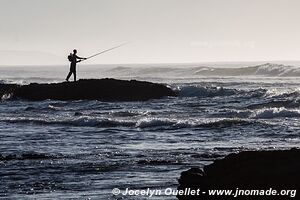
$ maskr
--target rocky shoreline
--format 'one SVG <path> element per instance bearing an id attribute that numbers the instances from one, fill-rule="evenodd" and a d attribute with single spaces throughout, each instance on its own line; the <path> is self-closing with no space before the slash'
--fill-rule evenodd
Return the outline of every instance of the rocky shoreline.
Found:
<path id="1" fill-rule="evenodd" d="M 165 85 L 155 83 L 132 80 L 128 81 L 126 80 L 106 79 L 90 79 L 80 80 L 76 82 L 70 82 L 54 83 L 44 84 L 32 83 L 28 85 L 6 84 L 0 84 L 0 97 L 4 98 L 8 97 L 12 99 L 22 99 L 34 101 L 47 100 L 45 99 L 60 100 L 92 100 L 115 101 L 144 101 L 152 99 L 156 99 L 168 96 L 177 96 L 177 93 Z"/>
<path id="2" fill-rule="evenodd" d="M 289 150 L 259 151 L 247 151 L 229 155 L 222 159 L 214 161 L 211 165 L 206 166 L 202 169 L 198 168 L 193 168 L 187 171 L 182 172 L 179 181 L 180 186 L 177 188 L 183 190 L 187 188 L 194 190 L 201 189 L 200 196 L 191 195 L 187 196 L 177 196 L 179 200 L 210 199 L 299 199 L 300 194 L 296 195 L 297 189 L 300 193 L 300 149 L 293 149 Z M 215 190 L 220 189 L 232 190 L 232 195 L 209 195 L 209 190 Z M 256 195 L 249 196 L 251 189 Z M 284 189 L 285 195 L 279 193 Z M 245 192 L 249 195 L 236 195 L 245 193 Z"/>

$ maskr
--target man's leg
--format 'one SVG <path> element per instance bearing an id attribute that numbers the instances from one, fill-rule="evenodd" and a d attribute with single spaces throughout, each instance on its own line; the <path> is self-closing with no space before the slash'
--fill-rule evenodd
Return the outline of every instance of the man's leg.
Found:
<path id="1" fill-rule="evenodd" d="M 74 76 L 74 82 L 76 82 L 76 71 L 73 72 Z"/>
<path id="2" fill-rule="evenodd" d="M 70 71 L 67 76 L 66 81 L 69 81 L 69 79 L 72 74 L 72 72 Z"/>

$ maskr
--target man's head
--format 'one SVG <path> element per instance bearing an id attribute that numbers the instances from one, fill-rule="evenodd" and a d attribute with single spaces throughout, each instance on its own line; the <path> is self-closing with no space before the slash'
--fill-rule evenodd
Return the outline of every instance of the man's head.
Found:
<path id="1" fill-rule="evenodd" d="M 77 52 L 76 48 L 75 50 L 74 48 L 73 53 L 76 54 Z"/>

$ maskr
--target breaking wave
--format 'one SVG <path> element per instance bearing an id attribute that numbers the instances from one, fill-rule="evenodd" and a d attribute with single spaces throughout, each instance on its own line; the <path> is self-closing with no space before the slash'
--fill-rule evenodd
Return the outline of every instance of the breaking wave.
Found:
<path id="1" fill-rule="evenodd" d="M 143 118 L 136 121 L 123 120 L 111 119 L 85 119 L 54 121 L 38 119 L 1 119 L 0 122 L 13 123 L 21 123 L 39 125 L 68 125 L 77 126 L 82 127 L 80 126 L 101 127 L 132 127 L 144 129 L 151 128 L 173 128 L 177 129 L 184 128 L 191 128 L 196 127 L 201 128 L 218 128 L 236 126 L 243 125 L 247 125 L 255 123 L 254 121 L 241 119 L 220 118 L 208 120 L 204 119 L 184 120 L 177 119 L 159 118 L 154 118 L 148 117 L 150 118 Z"/>
<path id="2" fill-rule="evenodd" d="M 292 99 L 278 100 L 274 100 L 274 99 L 267 102 L 258 103 L 247 106 L 248 109 L 254 109 L 271 108 L 279 108 L 283 107 L 288 108 L 295 108 L 300 107 L 300 100 L 296 99 Z"/>
<path id="3" fill-rule="evenodd" d="M 228 119 L 220 118 L 222 119 L 201 120 L 185 120 L 165 119 L 150 118 L 146 118 L 137 122 L 136 127 L 143 128 L 164 127 L 168 128 L 172 128 L 172 127 L 177 129 L 180 128 L 190 128 L 194 127 L 195 128 L 225 128 L 235 126 L 240 126 L 249 125 L 257 122 L 253 121 L 240 119 Z"/>
<path id="4" fill-rule="evenodd" d="M 283 108 L 275 108 L 265 109 L 257 110 L 255 114 L 251 117 L 253 118 L 258 119 L 263 119 L 280 118 L 299 118 L 300 116 L 300 110 L 289 110 L 285 108 L 281 107 Z"/>
<path id="5" fill-rule="evenodd" d="M 236 94 L 240 92 L 234 89 L 228 89 L 221 87 L 212 87 L 194 86 L 184 86 L 186 87 L 179 88 L 178 87 L 180 96 L 188 97 L 192 97 L 196 96 L 201 97 L 207 97 L 224 96 L 228 96 Z"/>
<path id="6" fill-rule="evenodd" d="M 184 97 L 211 97 L 226 96 L 230 96 L 234 95 L 239 96 L 250 98 L 255 97 L 260 97 L 265 95 L 267 91 L 266 89 L 261 89 L 261 88 L 254 90 L 241 90 L 230 88 L 219 87 L 205 86 L 196 86 L 190 85 L 192 86 L 181 86 L 176 89 L 179 91 L 179 96 Z"/>
<path id="7" fill-rule="evenodd" d="M 144 77 L 155 77 L 159 76 L 172 77 L 178 77 L 201 76 L 253 76 L 276 77 L 296 77 L 300 76 L 300 68 L 296 66 L 287 65 L 272 63 L 266 63 L 258 65 L 251 66 L 231 67 L 219 67 L 209 66 L 209 64 L 203 65 L 199 64 L 187 65 L 183 67 L 173 66 L 147 66 L 133 67 L 129 66 L 125 67 L 117 67 L 110 69 L 104 72 L 110 75 L 122 75 Z"/>
<path id="8" fill-rule="evenodd" d="M 296 77 L 300 76 L 300 69 L 299 67 L 280 64 L 265 63 L 265 64 L 258 65 L 254 66 L 250 66 L 234 68 L 226 68 L 204 67 L 198 67 L 194 74 L 198 75 L 209 76 L 254 76 L 275 77 Z"/>

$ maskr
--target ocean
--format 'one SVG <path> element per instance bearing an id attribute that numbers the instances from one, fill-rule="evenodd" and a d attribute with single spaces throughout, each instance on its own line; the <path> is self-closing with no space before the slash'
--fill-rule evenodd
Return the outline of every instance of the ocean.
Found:
<path id="1" fill-rule="evenodd" d="M 202 167 L 229 154 L 247 150 L 262 150 L 287 149 L 300 146 L 299 134 L 300 130 L 300 68 L 295 65 L 286 65 L 270 63 L 247 64 L 243 63 L 207 64 L 185 64 L 97 65 L 78 65 L 78 78 L 115 78 L 127 80 L 133 79 L 161 83 L 179 91 L 179 96 L 138 102 L 66 101 L 57 101 L 49 100 L 34 102 L 22 100 L 11 100 L 7 94 L 0 99 L 0 199 L 133 199 L 137 200 L 150 198 L 145 196 L 134 196 L 112 195 L 112 188 L 119 188 L 122 192 L 126 189 L 154 189 L 177 188 L 180 173 L 193 167 Z M 69 66 L 1 66 L 0 71 L 0 84 L 10 83 L 27 84 L 33 82 L 41 83 L 60 82 L 65 80 Z M 150 199 L 175 199 L 174 196 L 158 195 Z"/>

